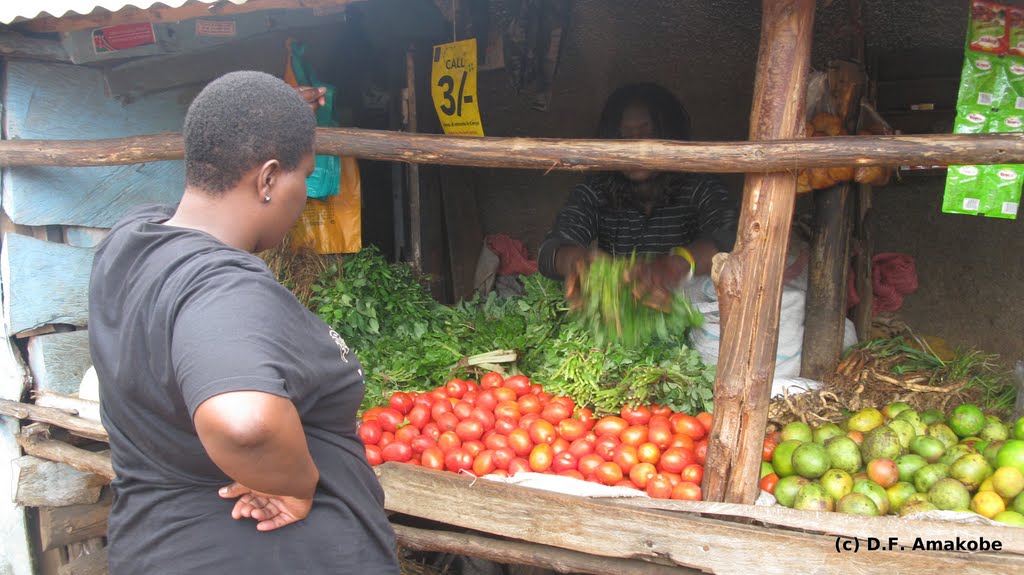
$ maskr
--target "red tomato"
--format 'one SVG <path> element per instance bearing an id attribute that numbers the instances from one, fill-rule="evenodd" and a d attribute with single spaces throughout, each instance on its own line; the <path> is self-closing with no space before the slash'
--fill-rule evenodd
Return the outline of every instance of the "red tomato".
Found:
<path id="1" fill-rule="evenodd" d="M 655 466 L 650 463 L 641 462 L 631 468 L 629 472 L 629 478 L 636 487 L 640 489 L 645 489 L 650 479 L 658 474 Z"/>
<path id="2" fill-rule="evenodd" d="M 612 458 L 614 448 L 618 446 L 621 442 L 616 436 L 608 435 L 604 435 L 599 438 L 595 444 L 595 453 L 601 457 L 606 461 L 610 461 Z"/>
<path id="3" fill-rule="evenodd" d="M 521 413 L 519 405 L 514 401 L 500 401 L 494 409 L 495 418 L 502 418 L 514 420 L 519 420 Z"/>
<path id="4" fill-rule="evenodd" d="M 547 470 L 552 466 L 554 455 L 551 445 L 542 442 L 534 447 L 529 456 L 530 469 L 535 472 L 542 472 Z"/>
<path id="5" fill-rule="evenodd" d="M 405 418 L 401 413 L 394 409 L 390 408 L 386 408 L 378 413 L 376 420 L 384 431 L 388 431 L 393 432 L 404 422 Z"/>
<path id="6" fill-rule="evenodd" d="M 414 426 L 408 424 L 399 428 L 395 433 L 395 441 L 411 444 L 412 440 L 420 435 L 420 430 Z"/>
<path id="7" fill-rule="evenodd" d="M 511 462 L 516 456 L 514 451 L 508 447 L 504 447 L 495 450 L 492 458 L 497 469 L 503 470 L 507 470 Z"/>
<path id="8" fill-rule="evenodd" d="M 555 396 L 550 399 L 549 403 L 557 403 L 568 407 L 571 415 L 576 409 L 576 405 L 573 399 L 567 396 Z"/>
<path id="9" fill-rule="evenodd" d="M 377 445 L 383 449 L 386 445 L 394 441 L 395 438 L 394 433 L 386 431 L 382 433 Z"/>
<path id="10" fill-rule="evenodd" d="M 650 478 L 649 479 L 646 485 L 646 491 L 649 496 L 653 498 L 663 499 L 667 499 L 671 498 L 673 488 L 669 479 L 660 473 Z"/>
<path id="11" fill-rule="evenodd" d="M 661 474 L 662 475 L 669 479 L 671 486 L 674 487 L 683 481 L 681 475 L 677 473 L 673 473 L 665 471 L 662 471 Z"/>
<path id="12" fill-rule="evenodd" d="M 515 391 L 511 389 L 504 387 L 495 388 L 491 391 L 500 404 L 503 401 L 509 401 L 516 402 L 518 397 Z"/>
<path id="13" fill-rule="evenodd" d="M 702 412 L 697 414 L 696 418 L 700 421 L 705 430 L 705 434 L 710 434 L 711 431 L 713 418 L 711 413 L 706 412 Z"/>
<path id="14" fill-rule="evenodd" d="M 672 415 L 672 411 L 670 407 L 657 404 L 650 404 L 650 410 L 652 415 L 665 417 L 669 417 Z"/>
<path id="15" fill-rule="evenodd" d="M 488 372 L 482 376 L 480 383 L 480 387 L 485 390 L 501 386 L 504 380 L 503 376 L 495 372 Z"/>
<path id="16" fill-rule="evenodd" d="M 577 459 L 570 451 L 565 451 L 561 453 L 555 454 L 551 469 L 559 474 L 564 471 L 571 470 L 576 470 L 577 464 Z"/>
<path id="17" fill-rule="evenodd" d="M 531 424 L 528 429 L 531 440 L 536 444 L 552 444 L 557 437 L 557 432 L 554 426 L 549 422 L 542 419 L 538 419 Z"/>
<path id="18" fill-rule="evenodd" d="M 516 429 L 508 435 L 509 445 L 518 457 L 525 457 L 532 451 L 534 444 L 530 437 L 529 433 L 523 429 Z"/>
<path id="19" fill-rule="evenodd" d="M 457 447 L 447 453 L 444 460 L 445 468 L 449 471 L 458 473 L 462 470 L 471 470 L 473 463 L 473 457 L 464 449 Z"/>
<path id="20" fill-rule="evenodd" d="M 410 424 L 418 429 L 422 430 L 426 424 L 431 421 L 431 412 L 429 407 L 417 404 L 412 407 L 412 408 L 406 416 Z"/>
<path id="21" fill-rule="evenodd" d="M 430 447 L 436 447 L 436 440 L 426 435 L 419 435 L 411 440 L 410 443 L 414 455 L 420 455 Z"/>
<path id="22" fill-rule="evenodd" d="M 634 408 L 624 404 L 620 411 L 621 418 L 631 425 L 646 425 L 649 421 L 652 415 L 651 410 L 647 407 L 642 405 Z"/>
<path id="23" fill-rule="evenodd" d="M 497 398 L 492 390 L 486 388 L 484 391 L 480 392 L 476 399 L 475 407 L 488 411 L 493 412 L 498 403 Z"/>
<path id="24" fill-rule="evenodd" d="M 478 477 L 490 474 L 496 469 L 493 459 L 494 452 L 491 450 L 484 450 L 475 457 L 472 467 L 473 473 Z"/>
<path id="25" fill-rule="evenodd" d="M 606 461 L 597 454 L 589 454 L 583 456 L 578 459 L 577 468 L 584 477 L 588 477 L 596 472 L 597 468 Z"/>
<path id="26" fill-rule="evenodd" d="M 567 451 L 573 454 L 578 459 L 585 455 L 590 454 L 594 452 L 594 443 L 584 438 L 579 438 L 571 443 L 569 448 Z"/>
<path id="27" fill-rule="evenodd" d="M 384 461 L 408 462 L 412 456 L 412 449 L 408 444 L 395 441 L 390 443 L 381 450 L 381 454 Z"/>
<path id="28" fill-rule="evenodd" d="M 596 419 L 592 411 L 588 408 L 579 408 L 576 412 L 574 417 L 583 423 L 586 430 L 591 431 L 596 423 Z"/>
<path id="29" fill-rule="evenodd" d="M 671 430 L 671 424 L 668 416 L 652 415 L 648 423 L 648 427 L 653 428 L 658 426 L 662 426 L 667 427 Z"/>
<path id="30" fill-rule="evenodd" d="M 643 425 L 633 425 L 623 430 L 620 436 L 622 443 L 634 446 L 635 447 L 647 442 L 648 442 L 649 431 L 647 427 Z"/>
<path id="31" fill-rule="evenodd" d="M 467 389 L 467 394 L 470 393 L 477 394 L 480 390 L 480 386 L 475 381 L 471 380 L 465 380 L 465 384 Z M 464 398 L 465 400 L 465 395 Z"/>
<path id="32" fill-rule="evenodd" d="M 414 406 L 423 406 L 429 411 L 433 404 L 435 400 L 432 394 L 426 393 L 417 395 L 414 399 Z"/>
<path id="33" fill-rule="evenodd" d="M 661 449 L 656 445 L 647 441 L 637 447 L 638 462 L 653 464 L 657 464 L 661 456 Z"/>
<path id="34" fill-rule="evenodd" d="M 408 413 L 411 409 L 413 405 L 413 398 L 407 393 L 399 391 L 394 393 L 389 400 L 389 404 L 390 408 L 394 409 L 403 415 Z"/>
<path id="35" fill-rule="evenodd" d="M 474 408 L 471 404 L 463 400 L 459 400 L 453 407 L 453 413 L 457 416 L 460 421 L 468 418 Z"/>
<path id="36" fill-rule="evenodd" d="M 618 464 L 611 462 L 603 462 L 597 469 L 595 473 L 602 484 L 607 485 L 613 485 L 623 479 L 623 471 Z"/>
<path id="37" fill-rule="evenodd" d="M 472 410 L 469 419 L 474 420 L 480 423 L 485 431 L 489 431 L 494 429 L 496 422 L 496 417 L 493 413 L 477 407 Z"/>
<path id="38" fill-rule="evenodd" d="M 531 471 L 529 461 L 522 457 L 516 457 L 509 463 L 508 470 L 508 474 L 511 476 L 521 472 L 527 472 Z"/>
<path id="39" fill-rule="evenodd" d="M 445 456 L 441 449 L 435 445 L 431 447 L 427 448 L 422 452 L 420 457 L 422 466 L 426 468 L 438 470 L 443 470 L 445 466 L 444 463 Z"/>
<path id="40" fill-rule="evenodd" d="M 461 399 L 466 402 L 475 407 L 479 392 L 471 389 L 465 393 Z"/>
<path id="41" fill-rule="evenodd" d="M 456 378 L 449 380 L 445 386 L 445 391 L 449 398 L 461 399 L 468 390 L 467 384 L 463 380 Z"/>
<path id="42" fill-rule="evenodd" d="M 461 447 L 462 441 L 454 431 L 444 431 L 439 437 L 437 441 L 438 448 L 439 447 L 445 455 L 453 449 Z"/>
<path id="43" fill-rule="evenodd" d="M 557 428 L 559 436 L 564 439 L 571 442 L 581 438 L 586 432 L 584 425 L 580 420 L 570 418 L 561 420 L 557 425 Z"/>
<path id="44" fill-rule="evenodd" d="M 543 392 L 543 388 L 540 384 L 532 383 L 531 384 L 530 389 L 530 393 L 533 395 L 537 395 Z"/>
<path id="45" fill-rule="evenodd" d="M 473 457 L 476 457 L 480 453 L 486 449 L 485 445 L 481 442 L 477 440 L 471 440 L 463 443 L 461 447 L 466 451 Z"/>
<path id="46" fill-rule="evenodd" d="M 507 417 L 496 417 L 494 428 L 496 432 L 502 435 L 509 435 L 513 430 L 518 428 L 517 420 Z"/>
<path id="47" fill-rule="evenodd" d="M 431 417 L 433 421 L 438 421 L 439 417 L 446 413 L 450 413 L 454 410 L 452 404 L 446 399 L 442 401 L 436 401 L 431 407 Z"/>
<path id="48" fill-rule="evenodd" d="M 552 396 L 544 391 L 540 391 L 535 394 L 541 402 L 542 405 L 547 405 L 550 401 Z"/>
<path id="49" fill-rule="evenodd" d="M 491 474 L 493 475 L 501 477 L 508 477 L 509 475 L 507 471 L 508 470 L 501 469 L 497 469 Z"/>
<path id="50" fill-rule="evenodd" d="M 661 449 L 666 449 L 670 447 L 673 440 L 673 438 L 670 427 L 667 425 L 650 425 L 648 432 L 648 437 L 647 441 L 653 443 Z"/>
<path id="51" fill-rule="evenodd" d="M 449 398 L 446 392 L 444 387 L 438 387 L 431 391 L 430 394 L 433 398 L 435 403 L 441 402 L 450 403 L 448 400 Z"/>
<path id="52" fill-rule="evenodd" d="M 706 438 L 696 444 L 694 451 L 696 462 L 702 465 L 706 465 L 706 456 L 708 448 L 708 442 Z"/>
<path id="53" fill-rule="evenodd" d="M 618 438 L 629 425 L 624 418 L 613 416 L 607 416 L 597 421 L 594 428 L 595 433 L 599 436 L 606 435 L 612 435 Z"/>
<path id="54" fill-rule="evenodd" d="M 364 421 L 360 424 L 358 432 L 359 435 L 365 445 L 376 445 L 379 441 L 382 434 L 382 430 L 379 423 L 375 420 L 371 420 L 367 421 Z"/>
<path id="55" fill-rule="evenodd" d="M 670 420 L 672 424 L 672 429 L 675 434 L 681 434 L 689 436 L 693 440 L 699 440 L 706 435 L 706 431 L 700 421 L 694 417 L 683 413 L 673 414 Z"/>
<path id="56" fill-rule="evenodd" d="M 690 436 L 686 435 L 680 433 L 673 435 L 672 440 L 669 447 L 675 447 L 684 448 L 692 450 L 695 449 L 695 442 Z"/>
<path id="57" fill-rule="evenodd" d="M 543 408 L 539 399 L 535 395 L 527 394 L 518 398 L 518 404 L 520 413 L 524 414 L 531 413 L 536 413 L 538 414 L 542 412 Z"/>
<path id="58" fill-rule="evenodd" d="M 693 462 L 685 467 L 680 474 L 683 481 L 686 482 L 690 482 L 699 485 L 702 483 L 704 469 L 702 465 Z"/>
<path id="59" fill-rule="evenodd" d="M 635 446 L 626 444 L 620 444 L 613 449 L 612 456 L 612 462 L 618 465 L 622 473 L 628 473 L 639 462 L 637 454 L 637 450 Z"/>
<path id="60" fill-rule="evenodd" d="M 768 435 L 768 439 L 772 441 L 777 445 L 782 442 L 782 437 L 780 431 L 774 431 Z"/>
<path id="61" fill-rule="evenodd" d="M 482 436 L 484 432 L 483 426 L 480 422 L 473 419 L 465 419 L 457 424 L 455 428 L 455 432 L 463 442 L 473 440 L 479 440 Z"/>
<path id="62" fill-rule="evenodd" d="M 564 439 L 560 437 L 556 437 L 555 441 L 551 444 L 554 452 L 556 455 L 563 452 L 567 451 L 570 446 L 570 443 Z"/>
<path id="63" fill-rule="evenodd" d="M 700 501 L 702 497 L 701 489 L 699 485 L 687 481 L 683 481 L 675 486 L 672 490 L 671 499 L 679 500 Z"/>
<path id="64" fill-rule="evenodd" d="M 541 419 L 539 414 L 526 414 L 519 418 L 518 424 L 520 428 L 527 429 L 536 421 Z"/>
<path id="65" fill-rule="evenodd" d="M 442 413 L 436 420 L 438 427 L 443 431 L 454 430 L 460 421 L 458 417 L 453 413 Z"/>
<path id="66" fill-rule="evenodd" d="M 440 427 L 434 422 L 430 422 L 423 426 L 421 431 L 421 435 L 432 437 L 436 441 L 441 434 Z"/>
<path id="67" fill-rule="evenodd" d="M 387 408 L 381 406 L 377 406 L 369 409 L 362 413 L 362 421 L 372 421 L 376 419 L 380 412 Z"/>
<path id="68" fill-rule="evenodd" d="M 763 442 L 762 460 L 770 462 L 772 459 L 777 444 L 767 437 Z"/>
<path id="69" fill-rule="evenodd" d="M 503 387 L 514 391 L 518 397 L 520 397 L 531 392 L 531 382 L 526 376 L 520 375 L 516 375 L 505 379 L 503 383 Z"/>
<path id="70" fill-rule="evenodd" d="M 499 433 L 495 433 L 483 440 L 486 448 L 491 450 L 495 450 L 509 446 L 509 441 L 507 436 Z"/>
<path id="71" fill-rule="evenodd" d="M 373 466 L 379 465 L 383 462 L 382 451 L 380 447 L 376 445 L 365 445 L 365 451 L 366 457 L 370 465 Z"/>
<path id="72" fill-rule="evenodd" d="M 572 470 L 567 470 L 557 473 L 561 476 L 571 477 L 582 481 L 584 478 L 583 474 L 578 471 L 574 469 Z"/>
<path id="73" fill-rule="evenodd" d="M 773 473 L 767 475 L 760 480 L 759 485 L 760 489 L 774 495 L 774 490 L 776 485 L 780 478 L 777 474 Z"/>
<path id="74" fill-rule="evenodd" d="M 660 470 L 664 472 L 679 473 L 688 465 L 695 462 L 695 457 L 692 451 L 681 448 L 671 448 L 663 452 L 658 465 Z"/>
<path id="75" fill-rule="evenodd" d="M 571 417 L 572 409 L 563 403 L 556 403 L 552 402 L 543 408 L 541 415 L 543 419 L 555 425 Z"/>

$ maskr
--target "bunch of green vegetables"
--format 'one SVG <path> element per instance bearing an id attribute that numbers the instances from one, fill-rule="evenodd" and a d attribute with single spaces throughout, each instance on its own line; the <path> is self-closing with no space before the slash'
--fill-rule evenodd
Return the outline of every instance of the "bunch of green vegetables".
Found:
<path id="1" fill-rule="evenodd" d="M 577 306 L 580 321 L 590 328 L 599 343 L 606 341 L 619 342 L 630 348 L 634 348 L 654 339 L 670 341 L 678 334 L 682 334 L 692 327 L 703 326 L 703 316 L 684 294 L 676 292 L 662 292 L 656 305 L 640 301 L 636 295 L 639 279 L 631 273 L 640 261 L 635 253 L 629 258 L 600 257 L 594 260 L 580 279 L 580 295 Z"/>
<path id="2" fill-rule="evenodd" d="M 384 403 L 393 391 L 427 391 L 454 377 L 478 377 L 483 371 L 496 370 L 508 375 L 522 373 L 544 386 L 549 393 L 566 395 L 600 413 L 617 412 L 623 404 L 660 403 L 689 412 L 710 410 L 714 367 L 704 366 L 696 352 L 684 346 L 684 332 L 667 326 L 665 335 L 629 345 L 599 341 L 593 330 L 569 311 L 561 284 L 536 274 L 522 277 L 526 294 L 518 297 L 476 296 L 450 307 L 437 303 L 407 264 L 390 264 L 372 247 L 346 259 L 339 269 L 328 269 L 314 286 L 310 307 L 345 339 L 358 356 L 366 374 L 367 393 L 363 408 Z"/>

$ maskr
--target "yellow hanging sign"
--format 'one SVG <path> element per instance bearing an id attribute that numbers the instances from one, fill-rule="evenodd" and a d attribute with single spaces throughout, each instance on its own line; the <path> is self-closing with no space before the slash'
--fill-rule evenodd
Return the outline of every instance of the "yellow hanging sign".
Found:
<path id="1" fill-rule="evenodd" d="M 432 98 L 445 134 L 450 135 L 473 136 L 484 136 L 477 98 L 477 47 L 476 38 L 461 41 L 439 45 L 433 48 L 431 85 Z"/>

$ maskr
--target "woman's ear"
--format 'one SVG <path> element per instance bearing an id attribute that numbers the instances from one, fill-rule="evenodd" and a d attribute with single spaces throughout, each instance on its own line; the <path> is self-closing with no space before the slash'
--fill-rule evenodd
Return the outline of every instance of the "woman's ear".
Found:
<path id="1" fill-rule="evenodd" d="M 257 177 L 257 190 L 260 200 L 264 203 L 268 203 L 273 199 L 272 191 L 281 173 L 281 169 L 280 162 L 276 159 L 265 162 L 260 168 Z"/>

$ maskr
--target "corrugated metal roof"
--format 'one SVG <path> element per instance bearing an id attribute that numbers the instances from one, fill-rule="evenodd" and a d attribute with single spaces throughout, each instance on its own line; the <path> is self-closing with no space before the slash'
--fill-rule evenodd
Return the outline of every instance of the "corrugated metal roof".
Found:
<path id="1" fill-rule="evenodd" d="M 32 19 L 42 15 L 48 15 L 59 18 L 72 13 L 80 15 L 86 15 L 99 8 L 114 12 L 130 6 L 141 9 L 145 9 L 158 5 L 175 8 L 188 4 L 202 3 L 209 4 L 217 3 L 223 0 L 0 0 L 0 23 L 8 24 L 15 21 Z M 227 0 L 234 4 L 245 4 L 248 0 Z"/>

